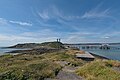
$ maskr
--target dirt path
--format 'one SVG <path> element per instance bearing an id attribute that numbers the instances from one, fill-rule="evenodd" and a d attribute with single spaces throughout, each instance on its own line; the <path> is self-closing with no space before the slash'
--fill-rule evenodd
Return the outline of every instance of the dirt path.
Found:
<path id="1" fill-rule="evenodd" d="M 52 79 L 48 78 L 44 80 L 84 80 L 84 79 L 76 74 L 75 71 L 78 67 L 74 67 L 68 66 L 65 65 L 69 63 L 65 61 L 59 61 L 55 63 L 59 63 L 62 67 L 63 65 L 63 68 L 58 74 L 55 79 Z"/>
<path id="2" fill-rule="evenodd" d="M 82 80 L 84 79 L 76 74 L 75 73 L 76 68 L 68 66 L 65 66 L 58 74 L 56 78 L 58 79 L 56 80 Z"/>

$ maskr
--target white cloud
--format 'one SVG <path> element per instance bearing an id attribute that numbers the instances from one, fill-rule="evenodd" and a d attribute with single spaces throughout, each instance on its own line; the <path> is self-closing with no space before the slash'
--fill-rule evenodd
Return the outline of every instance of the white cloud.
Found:
<path id="1" fill-rule="evenodd" d="M 90 11 L 85 13 L 81 18 L 105 18 L 110 16 L 108 16 L 109 10 L 110 9 L 105 9 L 107 10 L 99 11 L 92 10 Z"/>
<path id="2" fill-rule="evenodd" d="M 78 19 L 81 19 L 81 16 L 74 15 L 66 14 L 60 9 L 55 6 L 51 5 L 53 6 L 50 6 L 47 8 L 43 10 L 38 10 L 33 12 L 33 16 L 34 14 L 36 17 L 36 14 L 38 18 L 37 19 L 38 23 L 42 26 L 49 27 L 54 27 L 58 28 L 60 24 L 62 26 L 63 26 L 67 28 L 70 28 L 74 30 L 78 30 L 79 28 L 78 27 L 80 26 L 77 25 L 78 23 L 74 21 L 78 21 Z"/>
<path id="3" fill-rule="evenodd" d="M 110 10 L 109 8 L 101 10 L 102 6 L 101 2 L 100 4 L 99 4 L 94 8 L 89 11 L 85 12 L 86 13 L 82 16 L 81 17 L 82 19 L 87 18 L 85 19 L 94 18 L 106 18 L 111 16 L 109 16 Z"/>
<path id="4" fill-rule="evenodd" d="M 0 34 L 0 41 L 11 41 L 22 40 L 27 39 L 29 38 L 17 35 L 10 35 Z"/>
<path id="5" fill-rule="evenodd" d="M 8 24 L 8 21 L 6 19 L 2 18 L 0 18 L 0 25 L 4 25 Z"/>
<path id="6" fill-rule="evenodd" d="M 44 37 L 44 36 L 38 36 L 38 37 L 29 37 L 29 36 L 22 36 L 22 35 L 5 35 L 5 34 L 0 34 L 0 43 L 1 45 L 0 46 L 9 46 L 9 45 L 14 45 L 19 43 L 41 43 L 41 42 L 47 42 L 47 41 L 55 41 L 57 38 L 53 36 L 47 36 L 47 37 Z M 37 34 L 36 34 L 37 35 Z M 7 44 L 6 43 L 7 43 Z M 6 45 L 5 44 L 6 44 Z"/>
<path id="7" fill-rule="evenodd" d="M 19 35 L 28 37 L 39 38 L 40 37 L 41 38 L 54 37 L 56 37 L 60 35 L 61 34 L 59 34 L 56 32 L 49 29 L 44 29 L 34 32 L 25 32 Z"/>
<path id="8" fill-rule="evenodd" d="M 38 14 L 42 19 L 47 20 L 50 18 L 47 10 L 44 10 L 44 11 L 40 13 L 39 11 Z"/>
<path id="9" fill-rule="evenodd" d="M 23 26 L 32 26 L 32 23 L 25 22 L 19 21 L 15 21 L 9 20 L 2 18 L 0 18 L 0 25 L 10 25 L 10 23 L 17 24 Z"/>
<path id="10" fill-rule="evenodd" d="M 96 6 L 96 7 L 89 11 L 85 12 L 85 14 L 81 16 L 77 15 L 64 14 L 62 10 L 60 10 L 55 6 L 50 6 L 49 8 L 45 9 L 42 11 L 37 11 L 37 13 L 40 17 L 41 18 L 44 20 L 49 20 L 54 18 L 54 19 L 58 20 L 58 19 L 62 20 L 66 20 L 71 21 L 78 19 L 83 19 L 88 18 L 86 19 L 91 18 L 113 18 L 108 14 L 110 13 L 110 9 L 109 8 L 102 10 L 101 11 L 101 6 L 103 5 L 100 4 Z"/>
<path id="11" fill-rule="evenodd" d="M 111 37 L 107 36 L 104 36 L 106 37 L 100 37 L 104 39 L 109 39 Z"/>
<path id="12" fill-rule="evenodd" d="M 3 43 L 7 45 L 12 45 L 20 43 L 28 43 L 32 42 L 30 43 L 38 42 L 38 43 L 50 41 L 57 41 L 55 40 L 59 37 L 60 33 L 59 35 L 58 33 L 53 31 L 49 29 L 42 29 L 44 30 L 33 32 L 26 32 L 18 34 L 13 34 L 15 35 L 11 34 L 0 34 L 0 44 L 3 44 Z M 4 46 L 6 45 L 3 45 L 3 47 Z M 1 47 L 2 45 L 0 45 Z M 6 44 L 7 43 L 9 44 Z"/>
<path id="13" fill-rule="evenodd" d="M 15 21 L 9 21 L 9 22 L 14 24 L 18 24 L 22 26 L 32 26 L 32 24 L 27 22 Z"/>
<path id="14" fill-rule="evenodd" d="M 50 6 L 49 8 L 45 9 L 42 11 L 37 11 L 37 13 L 40 17 L 41 18 L 44 20 L 54 19 L 52 18 L 57 19 L 70 20 L 76 19 L 80 19 L 81 17 L 80 16 L 76 16 L 67 14 L 64 14 L 62 10 L 60 10 L 55 6 Z"/>
<path id="15" fill-rule="evenodd" d="M 83 35 L 81 36 L 90 35 L 99 35 L 101 33 L 89 32 L 73 32 L 75 33 L 70 33 L 70 35 L 80 35 L 78 36 Z"/>
<path id="16" fill-rule="evenodd" d="M 110 37 L 108 38 L 112 37 L 116 37 L 120 35 L 120 32 L 118 31 L 111 31 L 113 32 L 109 32 L 105 34 L 104 34 L 102 38 L 104 38 L 107 37 L 105 38 Z"/>
<path id="17" fill-rule="evenodd" d="M 71 33 L 69 32 L 61 33 L 53 31 L 49 29 L 42 29 L 44 30 L 33 32 L 25 32 L 20 34 L 12 35 L 13 34 L 9 35 L 11 34 L 6 35 L 4 34 L 0 34 L 0 42 L 5 43 L 3 44 L 7 43 L 6 45 L 12 45 L 20 43 L 30 43 L 28 42 L 34 43 L 34 42 L 38 43 L 50 41 L 56 41 L 57 38 L 61 38 L 63 43 L 80 43 L 91 42 L 95 43 L 93 42 L 112 42 L 112 41 L 114 42 L 116 38 L 114 39 L 108 39 L 112 37 L 110 36 L 101 35 L 100 33 L 88 32 L 75 32 Z M 9 41 L 11 43 L 8 43 Z M 119 40 L 118 38 L 117 40 Z"/>

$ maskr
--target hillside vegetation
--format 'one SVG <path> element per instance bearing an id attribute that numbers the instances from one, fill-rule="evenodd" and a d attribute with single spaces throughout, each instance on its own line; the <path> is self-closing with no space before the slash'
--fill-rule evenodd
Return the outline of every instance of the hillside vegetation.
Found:
<path id="1" fill-rule="evenodd" d="M 60 42 L 46 42 L 42 43 L 30 43 L 18 44 L 13 46 L 7 47 L 10 48 L 39 48 L 43 47 L 48 48 L 60 48 L 58 49 L 64 48 L 63 44 Z"/>
<path id="2" fill-rule="evenodd" d="M 54 48 L 60 48 L 61 49 L 62 48 L 63 50 L 64 47 L 62 43 L 60 42 L 47 42 L 39 44 L 42 46 Z"/>
<path id="3" fill-rule="evenodd" d="M 97 60 L 89 63 L 88 63 L 77 70 L 76 71 L 77 74 L 83 77 L 87 80 L 120 80 L 120 71 L 118 70 L 116 70 L 113 68 L 120 69 L 120 62 L 115 61 L 111 60 L 105 60 L 107 61 L 101 60 Z"/>
<path id="4" fill-rule="evenodd" d="M 21 55 L 14 56 L 12 55 L 5 55 L 0 58 L 0 80 L 4 80 L 8 79 L 13 80 L 28 80 L 26 79 L 33 80 L 40 80 L 38 79 L 43 80 L 45 78 L 49 77 L 52 78 L 56 76 L 59 71 L 62 67 L 58 64 L 51 61 L 47 59 L 43 56 L 39 55 L 35 55 L 23 54 Z"/>
<path id="5" fill-rule="evenodd" d="M 4 55 L 0 57 L 0 80 L 8 80 L 6 79 L 15 80 L 44 80 L 46 78 L 55 78 L 55 77 L 62 68 L 63 66 L 58 62 L 65 61 L 66 61 L 66 65 L 75 66 L 79 66 L 84 64 L 81 60 L 77 59 L 72 55 L 69 55 L 65 53 L 67 52 L 63 50 L 63 51 L 54 52 L 52 53 L 36 54 L 25 54 L 11 55 L 7 54 L 9 55 Z"/>

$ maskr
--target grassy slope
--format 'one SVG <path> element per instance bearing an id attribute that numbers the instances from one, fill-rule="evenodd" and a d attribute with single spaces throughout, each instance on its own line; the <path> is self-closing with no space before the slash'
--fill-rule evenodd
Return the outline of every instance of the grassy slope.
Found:
<path id="1" fill-rule="evenodd" d="M 38 43 L 40 44 L 36 43 L 30 43 L 18 44 L 13 46 L 7 47 L 10 48 L 38 48 L 42 47 L 55 48 L 62 48 L 63 50 L 64 47 L 62 43 L 60 42 L 45 42 L 43 43 Z"/>
<path id="2" fill-rule="evenodd" d="M 65 51 L 61 51 L 63 52 L 46 53 L 46 54 L 39 55 L 33 54 L 35 55 L 25 54 L 20 54 L 15 56 L 11 55 L 5 55 L 0 57 L 0 80 L 4 80 L 8 79 L 15 80 L 28 80 L 26 79 L 33 80 L 40 80 L 38 79 L 43 80 L 45 78 L 54 78 L 57 74 L 62 68 L 63 67 L 59 64 L 55 62 L 58 61 L 69 61 L 70 65 L 75 66 L 80 65 L 82 64 L 81 60 L 79 60 L 75 59 L 72 55 L 65 54 Z"/>
<path id="3" fill-rule="evenodd" d="M 56 62 L 61 61 L 65 61 L 70 63 L 66 65 L 73 66 L 82 66 L 75 72 L 79 75 L 83 77 L 88 80 L 120 80 L 120 72 L 113 70 L 113 67 L 120 67 L 120 62 L 109 60 L 103 61 L 105 60 L 98 60 L 85 64 L 87 63 L 79 59 L 76 59 L 70 52 L 70 55 L 68 50 L 67 52 L 63 50 L 63 51 L 56 52 L 52 53 L 47 53 L 39 55 L 37 54 L 21 54 L 13 56 L 14 55 L 6 55 L 0 56 L 0 80 L 4 80 L 8 79 L 15 80 L 40 80 L 38 79 L 43 80 L 45 78 L 54 78 L 57 74 L 62 68 L 63 66 Z"/>
<path id="4" fill-rule="evenodd" d="M 51 77 L 51 78 L 56 76 L 58 72 L 62 67 L 60 65 L 53 62 L 47 59 L 46 59 L 40 55 L 22 55 L 16 56 L 8 55 L 4 55 L 6 56 L 2 56 L 0 59 L 0 80 L 10 79 L 15 80 L 23 80 L 21 79 L 25 80 L 27 79 L 34 80 L 39 79 L 41 80 L 47 77 Z"/>
<path id="5" fill-rule="evenodd" d="M 120 72 L 114 70 L 113 67 L 120 67 L 120 62 L 109 60 L 104 61 L 102 60 L 97 60 L 95 61 L 94 61 L 85 65 L 77 70 L 76 73 L 79 75 L 84 77 L 88 80 L 120 80 Z"/>
<path id="6" fill-rule="evenodd" d="M 63 44 L 60 42 L 46 42 L 39 44 L 42 46 L 54 48 L 64 48 Z"/>

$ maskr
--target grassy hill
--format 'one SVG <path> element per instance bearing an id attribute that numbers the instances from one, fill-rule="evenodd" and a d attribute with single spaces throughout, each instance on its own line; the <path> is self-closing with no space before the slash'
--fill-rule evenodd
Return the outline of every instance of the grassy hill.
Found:
<path id="1" fill-rule="evenodd" d="M 63 44 L 60 42 L 44 42 L 46 43 L 42 43 L 39 45 L 44 46 L 54 48 L 64 48 Z"/>
<path id="2" fill-rule="evenodd" d="M 64 48 L 63 44 L 60 42 L 45 42 L 43 43 L 30 43 L 18 44 L 13 46 L 7 47 L 10 48 L 38 48 L 42 47 L 51 48 L 61 48 L 59 49 Z"/>

